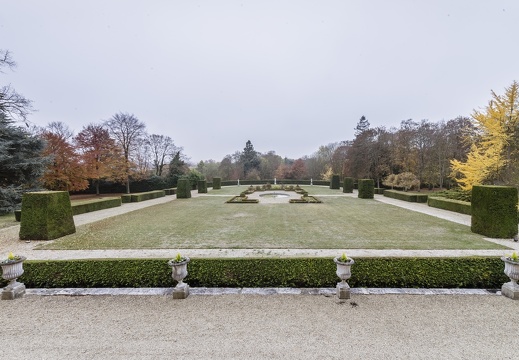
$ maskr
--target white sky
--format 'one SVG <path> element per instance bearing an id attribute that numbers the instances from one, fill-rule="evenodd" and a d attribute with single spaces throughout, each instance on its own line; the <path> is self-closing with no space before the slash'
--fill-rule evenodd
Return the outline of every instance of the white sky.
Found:
<path id="1" fill-rule="evenodd" d="M 0 0 L 0 49 L 9 49 L 18 65 L 15 71 L 0 75 L 0 84 L 10 83 L 17 91 L 33 101 L 37 111 L 28 119 L 36 125 L 45 125 L 51 121 L 63 121 L 77 133 L 86 125 L 107 119 L 119 111 L 132 113 L 147 125 L 147 132 L 170 136 L 193 162 L 211 159 L 219 161 L 227 154 L 242 150 L 249 138 L 258 152 L 272 150 L 283 157 L 296 158 L 312 154 L 321 145 L 354 138 L 354 127 L 363 114 L 373 126 L 397 126 L 404 119 L 440 121 L 471 114 L 473 109 L 485 106 L 492 90 L 500 93 L 515 80 L 519 80 L 519 26 L 519 0 L 458 0 L 414 1 L 408 0 L 310 1 L 256 0 L 252 1 L 96 0 L 83 1 L 61 0 Z"/>

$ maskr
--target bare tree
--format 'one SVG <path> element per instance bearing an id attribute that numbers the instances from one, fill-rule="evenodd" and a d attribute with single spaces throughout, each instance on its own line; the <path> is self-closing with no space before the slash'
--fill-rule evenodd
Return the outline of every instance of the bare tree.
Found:
<path id="1" fill-rule="evenodd" d="M 176 152 L 182 149 L 177 149 L 172 139 L 168 136 L 153 134 L 147 137 L 147 143 L 150 148 L 151 152 L 154 169 L 157 176 L 162 176 L 163 169 L 166 163 L 170 162 Z"/>
<path id="2" fill-rule="evenodd" d="M 131 150 L 145 134 L 145 124 L 138 120 L 138 118 L 131 114 L 121 112 L 116 114 L 106 121 L 104 123 L 110 134 L 116 141 L 121 148 L 125 159 L 126 185 L 126 192 L 130 193 L 131 156 Z"/>
<path id="3" fill-rule="evenodd" d="M 32 102 L 17 92 L 12 88 L 10 84 L 0 86 L 0 113 L 4 115 L 7 118 L 23 121 L 28 126 L 26 120 L 29 113 L 33 110 L 32 106 Z M 16 67 L 16 64 L 12 58 L 9 51 L 0 49 L 0 73 L 4 73 L 3 68 L 6 67 L 12 70 Z"/>

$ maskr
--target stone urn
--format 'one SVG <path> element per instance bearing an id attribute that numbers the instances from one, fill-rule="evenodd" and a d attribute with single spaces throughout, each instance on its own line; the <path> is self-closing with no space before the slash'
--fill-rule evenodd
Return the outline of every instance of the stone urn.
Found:
<path id="1" fill-rule="evenodd" d="M 342 280 L 337 285 L 336 290 L 337 288 L 337 296 L 341 299 L 348 299 L 351 297 L 350 288 L 346 281 L 351 277 L 351 266 L 354 264 L 354 260 L 350 258 L 345 259 L 340 257 L 335 257 L 334 261 L 337 267 L 336 274 Z"/>
<path id="2" fill-rule="evenodd" d="M 188 275 L 187 266 L 190 260 L 188 257 L 178 257 L 173 259 L 168 262 L 168 265 L 172 267 L 172 278 L 178 282 L 176 286 L 173 290 L 173 299 L 185 299 L 189 294 L 189 286 L 182 281 Z"/>
<path id="3" fill-rule="evenodd" d="M 519 279 L 519 261 L 515 261 L 508 257 L 501 257 L 505 264 L 504 273 L 509 277 L 511 281 L 507 283 L 503 284 L 501 291 L 503 295 L 510 298 L 515 300 L 519 300 L 519 287 L 518 283 Z"/>
<path id="4" fill-rule="evenodd" d="M 25 285 L 16 280 L 24 273 L 23 264 L 27 257 L 19 256 L 14 259 L 10 260 L 5 260 L 0 263 L 1 268 L 2 266 L 2 278 L 9 282 L 7 286 L 3 290 L 1 300 L 12 300 L 16 298 L 22 297 L 25 293 Z"/>

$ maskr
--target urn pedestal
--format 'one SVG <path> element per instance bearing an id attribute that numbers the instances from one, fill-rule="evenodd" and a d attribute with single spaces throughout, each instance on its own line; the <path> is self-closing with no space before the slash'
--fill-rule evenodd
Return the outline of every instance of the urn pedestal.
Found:
<path id="1" fill-rule="evenodd" d="M 172 276 L 174 280 L 178 281 L 177 285 L 173 289 L 173 299 L 184 299 L 188 297 L 189 293 L 189 285 L 183 282 L 183 279 L 188 275 L 187 266 L 190 260 L 189 258 L 185 258 L 185 260 L 181 262 L 176 262 L 172 260 L 167 263 L 172 267 Z"/>
<path id="2" fill-rule="evenodd" d="M 25 293 L 26 288 L 24 284 L 17 281 L 17 278 L 21 276 L 24 272 L 23 267 L 23 261 L 27 258 L 21 257 L 17 260 L 0 264 L 2 268 L 2 278 L 10 282 L 8 284 L 2 291 L 1 296 L 1 300 L 11 300 L 22 297 Z"/>
<path id="3" fill-rule="evenodd" d="M 502 285 L 501 294 L 506 297 L 510 298 L 514 300 L 519 300 L 519 287 L 518 283 L 519 277 L 519 263 L 508 259 L 504 257 L 500 258 L 504 261 L 505 265 L 504 273 L 509 277 L 511 281 Z"/>
<path id="4" fill-rule="evenodd" d="M 335 258 L 334 261 L 337 265 L 337 269 L 336 273 L 338 277 L 343 281 L 337 283 L 336 290 L 337 297 L 340 299 L 350 299 L 351 295 L 350 287 L 346 282 L 351 276 L 351 267 L 354 263 L 354 259 L 349 259 L 345 262 L 340 260 L 339 258 Z"/>

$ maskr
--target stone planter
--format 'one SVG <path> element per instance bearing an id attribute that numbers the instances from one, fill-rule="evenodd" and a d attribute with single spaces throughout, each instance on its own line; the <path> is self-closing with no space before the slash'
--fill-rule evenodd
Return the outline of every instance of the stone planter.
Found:
<path id="1" fill-rule="evenodd" d="M 336 275 L 342 280 L 337 285 L 336 290 L 337 288 L 337 296 L 341 299 L 348 299 L 351 297 L 350 288 L 346 281 L 351 277 L 351 267 L 354 263 L 354 260 L 350 258 L 345 262 L 341 261 L 339 257 L 333 259 L 337 266 Z"/>
<path id="2" fill-rule="evenodd" d="M 511 281 L 502 285 L 501 294 L 515 300 L 519 300 L 519 287 L 518 283 L 519 277 L 519 262 L 513 261 L 505 257 L 500 258 L 503 260 L 505 264 L 504 273 L 509 277 Z"/>
<path id="3" fill-rule="evenodd" d="M 24 272 L 23 263 L 27 258 L 22 256 L 20 259 L 0 264 L 2 268 L 2 278 L 9 281 L 8 285 L 3 289 L 1 299 L 4 300 L 12 300 L 21 297 L 25 294 L 25 286 L 23 283 L 17 282 L 17 278 L 21 276 Z"/>
<path id="4" fill-rule="evenodd" d="M 175 260 L 169 260 L 168 265 L 172 267 L 172 278 L 178 282 L 176 286 L 173 290 L 173 299 L 185 299 L 189 294 L 189 286 L 182 280 L 188 275 L 187 266 L 190 260 L 187 256 L 184 261 L 180 262 L 176 262 Z"/>

